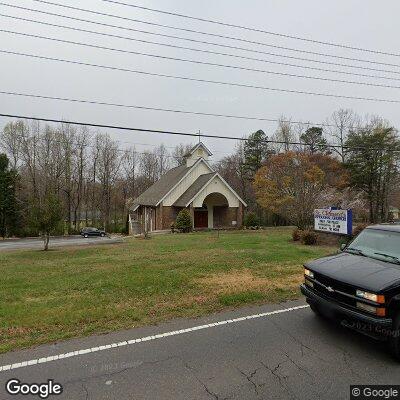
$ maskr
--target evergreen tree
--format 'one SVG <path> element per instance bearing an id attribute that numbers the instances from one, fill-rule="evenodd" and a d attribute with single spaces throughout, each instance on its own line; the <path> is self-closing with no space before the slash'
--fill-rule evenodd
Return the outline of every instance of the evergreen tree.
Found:
<path id="1" fill-rule="evenodd" d="M 244 168 L 248 175 L 248 178 L 252 180 L 255 174 L 261 167 L 268 157 L 272 152 L 269 147 L 268 138 L 266 134 L 261 129 L 250 135 L 244 145 Z"/>
<path id="2" fill-rule="evenodd" d="M 300 136 L 300 140 L 306 145 L 306 149 L 308 153 L 314 154 L 318 152 L 326 152 L 328 148 L 327 147 L 327 142 L 323 135 L 323 129 L 320 127 L 310 127 Z"/>
<path id="3" fill-rule="evenodd" d="M 192 229 L 192 220 L 191 215 L 188 209 L 182 209 L 178 214 L 176 220 L 176 227 L 183 232 L 190 232 Z"/>
<path id="4" fill-rule="evenodd" d="M 16 232 L 18 220 L 16 193 L 16 186 L 18 177 L 17 173 L 9 168 L 9 158 L 4 154 L 0 154 L 0 235 L 4 238 L 11 235 Z"/>
<path id="5" fill-rule="evenodd" d="M 351 185 L 363 192 L 369 206 L 369 218 L 371 223 L 382 222 L 388 221 L 389 207 L 388 200 L 389 196 L 396 188 L 396 183 L 399 176 L 399 161 L 400 141 L 395 130 L 390 127 L 378 126 L 371 128 L 367 127 L 350 133 L 346 142 L 346 146 L 348 154 L 346 166 L 350 174 Z"/>

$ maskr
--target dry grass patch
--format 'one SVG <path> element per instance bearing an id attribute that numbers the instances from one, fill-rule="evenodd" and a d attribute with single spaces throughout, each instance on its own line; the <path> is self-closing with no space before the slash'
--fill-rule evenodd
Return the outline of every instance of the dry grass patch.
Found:
<path id="1" fill-rule="evenodd" d="M 196 283 L 201 287 L 206 288 L 211 292 L 218 294 L 246 290 L 252 290 L 267 286 L 269 279 L 254 275 L 252 271 L 248 269 L 243 270 L 234 270 L 226 272 L 222 272 L 199 278 Z"/>
<path id="2" fill-rule="evenodd" d="M 239 270 L 233 270 L 226 272 L 222 272 L 199 278 L 196 283 L 211 293 L 215 293 L 215 295 L 248 291 L 259 291 L 264 292 L 276 289 L 290 289 L 297 286 L 301 283 L 303 276 L 301 272 L 293 274 L 271 278 L 263 277 L 249 269 L 243 269 Z"/>

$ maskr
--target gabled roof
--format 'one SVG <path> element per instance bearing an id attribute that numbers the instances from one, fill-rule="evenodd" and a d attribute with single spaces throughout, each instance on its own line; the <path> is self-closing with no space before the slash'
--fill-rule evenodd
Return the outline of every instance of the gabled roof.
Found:
<path id="1" fill-rule="evenodd" d="M 204 163 L 212 172 L 200 175 L 191 185 L 179 198 L 173 205 L 179 207 L 187 207 L 190 202 L 209 184 L 214 177 L 218 177 L 237 198 L 241 202 L 246 206 L 246 204 L 221 176 L 219 173 L 215 172 L 208 162 L 204 158 L 200 157 L 192 166 L 188 167 L 184 165 L 171 169 L 143 193 L 134 200 L 132 205 L 130 208 L 130 212 L 134 212 L 140 206 L 146 206 L 157 207 L 171 192 L 175 190 L 190 172 L 192 170 L 196 168 L 200 163 Z M 200 142 L 190 151 L 193 152 L 201 145 L 207 153 L 211 155 L 211 152 Z"/>
<path id="2" fill-rule="evenodd" d="M 213 177 L 217 175 L 216 172 L 213 172 L 208 174 L 204 174 L 198 177 L 192 185 L 178 198 L 173 205 L 173 206 L 180 207 L 186 207 L 189 202 Z"/>
<path id="3" fill-rule="evenodd" d="M 151 186 L 144 192 L 134 200 L 131 210 L 137 209 L 137 205 L 152 206 L 156 206 L 159 202 L 182 177 L 186 175 L 186 174 L 191 168 L 184 165 L 176 167 L 170 170 L 166 173 L 156 182 Z"/>
<path id="4" fill-rule="evenodd" d="M 200 142 L 194 146 L 188 153 L 187 155 L 191 155 L 192 154 L 200 147 L 204 149 L 204 151 L 209 155 L 207 156 L 212 156 L 212 154 L 210 150 L 201 142 Z"/>
<path id="5" fill-rule="evenodd" d="M 218 172 L 212 172 L 212 173 L 201 175 L 180 197 L 173 205 L 179 207 L 187 207 L 195 198 L 199 194 L 206 188 L 215 177 L 219 178 L 222 182 L 243 205 L 247 208 L 247 204 L 241 198 L 231 187 L 223 178 Z"/>
<path id="6" fill-rule="evenodd" d="M 189 172 L 191 170 L 197 167 L 199 165 L 197 164 L 203 163 L 211 170 L 209 171 L 214 171 L 210 164 L 203 158 L 201 157 L 190 167 L 187 168 L 185 173 L 178 179 L 174 185 L 172 185 L 170 190 L 157 202 L 156 206 L 157 206 L 174 190 L 181 182 Z"/>

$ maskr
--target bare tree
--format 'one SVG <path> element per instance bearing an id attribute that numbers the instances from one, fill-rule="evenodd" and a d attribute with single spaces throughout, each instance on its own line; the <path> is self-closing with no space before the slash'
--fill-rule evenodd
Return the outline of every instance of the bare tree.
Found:
<path id="1" fill-rule="evenodd" d="M 146 186 L 148 187 L 154 183 L 157 179 L 158 173 L 157 158 L 154 152 L 146 151 L 140 155 L 140 171 L 143 176 L 144 181 Z"/>
<path id="2" fill-rule="evenodd" d="M 82 127 L 79 135 L 76 136 L 75 143 L 75 148 L 73 154 L 73 161 L 72 180 L 73 192 L 71 197 L 73 210 L 73 217 L 75 229 L 79 229 L 79 223 L 81 219 L 82 209 L 82 204 L 85 194 L 85 172 L 88 167 L 88 147 L 90 144 L 91 137 L 90 133 L 86 127 Z"/>
<path id="3" fill-rule="evenodd" d="M 158 178 L 164 174 L 170 167 L 170 156 L 164 144 L 159 145 L 154 151 L 155 157 L 156 155 L 157 165 L 157 178 Z"/>
<path id="4" fill-rule="evenodd" d="M 125 176 L 127 192 L 128 196 L 133 199 L 138 196 L 137 189 L 137 176 L 139 172 L 139 156 L 134 147 L 126 150 L 122 161 L 122 165 Z"/>
<path id="5" fill-rule="evenodd" d="M 286 116 L 281 116 L 278 122 L 278 126 L 276 131 L 272 139 L 280 143 L 275 144 L 275 151 L 280 152 L 282 151 L 287 152 L 293 149 L 293 145 L 291 143 L 295 141 L 295 135 L 293 131 L 292 124 L 291 120 L 285 117 Z"/>
<path id="6" fill-rule="evenodd" d="M 359 117 L 350 109 L 340 109 L 334 112 L 327 122 L 325 129 L 330 137 L 335 139 L 334 145 L 339 146 L 331 148 L 338 156 L 343 164 L 346 160 L 346 152 L 345 143 L 348 137 L 349 132 L 356 128 L 356 126 L 359 122 Z"/>
<path id="7" fill-rule="evenodd" d="M 11 161 L 11 167 L 16 170 L 21 156 L 21 150 L 22 136 L 26 128 L 24 121 L 18 121 L 14 122 L 10 122 L 5 126 L 1 135 L 1 146 L 9 157 Z"/>
<path id="8" fill-rule="evenodd" d="M 100 189 L 101 197 L 100 201 L 104 227 L 107 229 L 110 226 L 112 205 L 111 203 L 113 192 L 113 186 L 117 179 L 120 168 L 121 161 L 118 150 L 117 143 L 110 138 L 107 134 L 99 134 L 96 138 L 99 146 L 98 171 L 98 177 L 100 185 Z"/>
<path id="9" fill-rule="evenodd" d="M 187 145 L 179 144 L 173 149 L 172 154 L 173 162 L 174 166 L 179 166 L 184 164 L 185 163 L 185 159 L 184 157 L 188 154 L 192 147 L 191 145 Z"/>
<path id="10" fill-rule="evenodd" d="M 37 198 L 38 194 L 37 162 L 39 149 L 40 131 L 40 127 L 39 123 L 33 123 L 29 126 L 26 124 L 23 125 L 23 129 L 21 131 L 21 158 L 23 163 L 23 167 L 26 172 L 26 182 L 28 186 L 27 189 L 31 194 L 32 198 Z"/>
<path id="11" fill-rule="evenodd" d="M 40 189 L 42 194 L 50 190 L 54 191 L 58 196 L 64 185 L 64 180 L 62 179 L 65 175 L 66 160 L 64 150 L 63 152 L 64 143 L 61 138 L 59 131 L 48 125 L 46 125 L 43 133 L 39 136 L 38 157 L 37 165 L 40 176 Z"/>
<path id="12" fill-rule="evenodd" d="M 308 123 L 299 123 L 293 124 L 292 128 L 292 132 L 294 137 L 294 141 L 298 143 L 301 143 L 301 138 L 309 128 L 310 128 L 311 124 L 307 122 Z M 292 147 L 295 147 L 291 150 L 295 151 L 300 152 L 305 152 L 308 150 L 307 146 L 306 146 L 302 144 L 298 144 Z"/>
<path id="13" fill-rule="evenodd" d="M 63 195 L 65 195 L 65 201 L 66 217 L 68 225 L 68 229 L 70 229 L 72 222 L 71 217 L 72 211 L 72 200 L 74 189 L 74 184 L 72 179 L 74 166 L 73 164 L 74 160 L 76 133 L 76 128 L 69 124 L 62 123 L 59 128 L 55 133 L 55 140 L 61 142 L 59 147 L 62 158 L 61 164 L 63 169 L 62 174 L 62 185 L 61 190 Z"/>
<path id="14" fill-rule="evenodd" d="M 239 142 L 236 147 L 234 154 L 225 157 L 219 161 L 216 167 L 218 171 L 230 184 L 249 205 L 255 204 L 255 199 L 251 181 L 249 181 L 247 172 L 245 166 L 245 158 L 244 154 L 243 143 Z"/>

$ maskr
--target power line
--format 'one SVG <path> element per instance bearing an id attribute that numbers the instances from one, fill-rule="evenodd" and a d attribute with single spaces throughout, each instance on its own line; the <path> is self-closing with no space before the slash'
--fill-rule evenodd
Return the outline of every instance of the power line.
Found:
<path id="1" fill-rule="evenodd" d="M 165 56 L 158 54 L 154 54 L 135 51 L 111 47 L 97 45 L 86 43 L 67 40 L 51 37 L 6 30 L 0 28 L 0 32 L 21 36 L 52 41 L 56 42 L 81 46 L 127 54 L 130 54 L 161 59 L 209 66 L 226 68 L 274 75 L 316 80 L 348 84 L 395 89 L 400 89 L 400 86 L 387 85 L 374 83 L 353 81 L 330 78 L 312 76 L 295 74 L 245 67 L 234 65 L 215 63 L 190 59 Z"/>
<path id="2" fill-rule="evenodd" d="M 151 111 L 169 112 L 172 113 L 194 115 L 201 116 L 222 117 L 222 118 L 250 120 L 272 122 L 283 122 L 298 125 L 328 126 L 336 127 L 337 125 L 306 122 L 284 120 L 268 118 L 244 116 L 237 115 L 221 114 L 202 112 L 184 110 L 160 108 L 137 105 L 132 105 L 117 103 L 112 103 L 92 100 L 88 100 L 49 96 L 34 94 L 5 91 L 0 91 L 0 94 L 7 95 L 50 100 L 54 100 L 77 103 L 117 107 L 137 109 Z"/>
<path id="3" fill-rule="evenodd" d="M 246 26 L 229 23 L 203 18 L 182 14 L 174 12 L 169 12 L 162 10 L 131 4 L 126 3 L 114 0 L 101 0 L 104 2 L 127 6 L 144 10 L 174 16 L 200 21 L 223 26 L 261 33 L 286 38 L 298 40 L 313 43 L 354 50 L 376 54 L 386 55 L 400 57 L 400 54 L 396 53 L 385 52 L 380 50 L 369 49 L 358 47 L 342 44 L 331 42 L 323 41 L 307 38 L 286 34 L 254 28 Z"/>
<path id="4" fill-rule="evenodd" d="M 113 129 L 126 131 L 130 131 L 152 133 L 183 136 L 199 138 L 199 133 L 180 132 L 165 130 L 159 130 L 121 126 L 99 124 L 84 122 L 71 121 L 38 117 L 10 114 L 0 113 L 0 117 L 23 119 L 46 122 L 67 124 L 100 128 Z M 389 148 L 373 148 L 369 146 L 354 146 L 340 145 L 326 144 L 325 147 L 330 148 L 335 148 L 353 150 L 366 150 L 396 152 L 400 152 L 400 150 Z M 200 136 L 215 139 L 232 140 L 245 142 L 249 138 L 206 134 L 202 133 Z M 281 141 L 266 139 L 264 142 L 274 144 L 285 144 L 303 146 L 312 146 L 312 144 L 304 142 L 285 141 Z"/>
<path id="5" fill-rule="evenodd" d="M 132 22 L 141 23 L 154 26 L 187 32 L 216 37 L 248 43 L 275 48 L 309 54 L 341 59 L 381 65 L 399 67 L 398 64 L 385 63 L 366 59 L 361 59 L 323 53 L 274 45 L 262 42 L 224 35 L 206 32 L 185 28 L 162 24 L 146 21 L 135 19 L 123 16 L 96 11 L 52 2 L 44 0 L 31 0 L 40 3 L 65 8 L 77 11 L 90 13 L 92 14 L 110 17 Z M 0 3 L 2 5 L 12 7 L 14 6 L 6 3 Z"/>
<path id="6" fill-rule="evenodd" d="M 121 153 L 125 153 L 132 152 L 139 155 L 150 155 L 148 154 L 154 155 L 154 152 L 150 152 L 148 149 L 148 152 L 142 151 L 137 151 L 135 147 L 136 145 L 145 146 L 158 147 L 157 145 L 149 144 L 144 144 L 132 142 L 122 141 L 116 140 L 115 143 L 125 143 L 134 147 L 126 148 L 114 147 L 115 150 Z M 164 157 L 169 158 L 174 160 L 181 159 L 185 159 L 185 156 L 175 156 L 171 154 L 164 154 Z M 95 149 L 99 149 L 95 145 L 87 144 L 82 144 L 82 142 L 79 146 L 92 148 Z M 64 144 L 68 144 L 68 142 L 64 141 L 57 140 L 51 139 L 52 143 Z M 208 160 L 210 164 L 217 164 L 220 160 L 215 160 L 211 160 L 213 161 Z M 230 154 L 232 153 L 226 152 L 214 151 L 214 153 L 219 153 Z M 166 146 L 164 147 L 173 149 L 176 147 L 170 146 Z M 45 140 L 39 137 L 38 140 Z M 209 159 L 213 159 L 212 155 Z"/>
<path id="7" fill-rule="evenodd" d="M 46 122 L 67 124 L 99 128 L 114 129 L 124 131 L 133 131 L 138 132 L 153 133 L 174 135 L 198 138 L 198 133 L 180 132 L 164 130 L 159 130 L 139 128 L 128 127 L 112 125 L 108 125 L 91 123 L 84 122 L 70 121 L 57 119 L 53 119 L 20 115 L 0 113 L 0 117 L 23 119 Z M 204 137 L 216 139 L 222 139 L 237 140 L 242 141 L 247 139 L 239 137 L 234 137 L 218 135 L 211 135 L 202 133 L 201 136 Z"/>
<path id="8" fill-rule="evenodd" d="M 116 140 L 117 143 L 123 143 L 127 144 L 131 146 L 130 148 L 125 148 L 115 147 L 116 151 L 120 152 L 125 153 L 132 151 L 136 154 L 145 155 L 153 153 L 150 153 L 136 150 L 135 146 L 145 146 L 158 147 L 158 145 L 150 144 L 143 143 L 131 142 Z M 55 121 L 47 120 L 35 118 L 26 117 L 17 117 L 20 119 L 32 119 L 37 121 L 57 122 Z M 51 143 L 56 143 L 64 145 L 69 143 L 66 141 L 51 139 Z M 96 148 L 96 146 L 88 144 L 84 144 L 80 143 L 79 146 L 87 147 Z M 180 157 L 174 156 L 169 154 L 164 156 L 173 159 L 181 158 L 185 157 Z M 74 123 L 65 121 L 60 119 L 59 123 L 64 124 L 69 124 L 74 125 Z M 78 123 L 77 125 L 91 126 L 92 125 Z M 170 146 L 163 146 L 167 148 L 173 149 L 176 147 Z M 227 152 L 214 151 L 217 153 L 220 153 L 231 154 Z M 38 137 L 37 140 L 44 140 L 44 137 Z M 4 116 L 2 113 L 0 116 Z M 216 161 L 212 161 L 215 163 Z"/>
<path id="9" fill-rule="evenodd" d="M 117 103 L 113 103 L 101 101 L 70 98 L 49 96 L 27 93 L 4 91 L 0 91 L 0 94 L 21 97 L 36 98 L 46 100 L 52 100 L 70 102 L 75 103 L 108 106 L 123 108 L 137 109 L 147 111 L 152 111 L 165 112 L 189 115 L 206 116 L 234 119 L 253 120 L 267 122 L 283 122 L 292 125 L 318 126 L 323 127 L 332 127 L 337 128 L 338 126 L 334 124 L 297 121 L 288 120 L 246 116 L 239 115 L 223 114 L 211 113 L 185 110 L 175 109 L 171 109 L 152 107 L 140 105 L 132 105 Z M 358 126 L 348 125 L 343 126 L 350 129 L 358 128 Z"/>
<path id="10" fill-rule="evenodd" d="M 0 2 L 0 5 L 38 13 L 87 23 L 111 28 L 115 28 L 132 32 L 136 32 L 163 37 L 188 41 L 198 43 L 255 53 L 269 55 L 275 57 L 280 57 L 295 60 L 306 61 L 321 64 L 333 65 L 342 67 L 381 72 L 393 74 L 400 74 L 400 71 L 387 70 L 383 69 L 354 65 L 318 60 L 314 60 L 309 58 L 297 57 L 284 54 L 273 53 L 264 51 L 229 45 L 216 43 L 178 36 L 159 33 L 132 28 L 95 21 L 44 11 L 31 8 L 23 7 Z M 229 39 L 238 40 L 249 43 L 260 44 L 259 42 L 237 38 L 202 32 L 194 31 L 192 32 L 201 33 L 205 35 L 221 37 Z M 180 47 L 168 44 L 155 42 L 143 41 L 143 43 L 149 43 L 157 45 L 180 48 Z M 166 26 L 154 23 L 138 20 L 131 21 L 152 25 L 173 28 L 175 27 Z M 204 50 L 181 47 L 186 50 L 207 52 Z M 275 61 L 262 60 L 249 58 L 250 60 L 273 63 Z M 97 14 L 97 11 L 87 10 L 83 10 L 87 12 Z M 225 54 L 228 56 L 241 58 L 240 56 L 229 54 Z M 329 71 L 334 72 L 352 74 L 351 72 Z M 268 45 L 264 43 L 265 46 L 276 47 L 281 48 L 278 46 Z M 111 14 L 115 19 L 120 17 Z M 390 79 L 383 77 L 377 77 L 375 78 Z M 394 64 L 395 67 L 400 67 L 400 65 Z M 130 40 L 140 40 L 130 38 Z M 62 7 L 71 7 L 62 5 Z M 182 28 L 175 28 L 180 30 Z"/>
<path id="11" fill-rule="evenodd" d="M 309 66 L 268 60 L 234 54 L 194 48 L 169 44 L 165 43 L 151 41 L 124 36 L 90 30 L 51 23 L 3 14 L 0 13 L 0 16 L 4 17 L 38 24 L 48 26 L 60 28 L 81 32 L 110 37 L 143 43 L 197 52 L 208 54 L 220 55 L 230 57 L 248 60 L 272 64 L 281 65 L 298 68 L 349 75 L 388 80 L 400 80 L 400 78 L 380 76 L 379 75 L 361 74 L 361 73 L 330 69 Z M 126 29 L 132 31 L 161 36 L 170 38 L 188 40 L 204 44 L 208 44 L 253 52 L 257 53 L 277 56 L 309 61 L 315 61 L 312 60 L 282 55 L 238 47 L 234 46 L 224 45 L 203 41 L 156 33 L 106 24 L 96 22 L 77 18 L 77 20 L 90 23 L 104 25 L 121 29 Z M 400 74 L 400 71 L 392 71 L 369 68 L 364 69 L 389 73 Z M 328 63 L 330 64 L 348 67 L 354 67 L 346 64 Z M 75 19 L 75 18 L 63 16 L 59 14 L 54 14 L 58 16 Z M 47 14 L 54 15 L 53 13 L 45 13 Z"/>
<path id="12" fill-rule="evenodd" d="M 202 83 L 206 83 L 225 86 L 239 87 L 252 89 L 297 94 L 302 94 L 315 96 L 335 98 L 341 98 L 355 100 L 360 100 L 377 102 L 396 103 L 400 103 L 400 100 L 365 97 L 332 94 L 328 93 L 314 92 L 290 89 L 275 88 L 262 86 L 245 84 L 232 82 L 220 81 L 189 77 L 185 76 L 173 75 L 130 69 L 120 67 L 116 67 L 99 64 L 86 63 L 80 61 L 63 59 L 18 52 L 0 49 L 0 53 L 20 56 L 44 60 L 50 61 L 61 62 L 76 65 L 85 66 L 116 71 L 139 74 L 149 76 L 153 76 L 172 79 Z"/>

